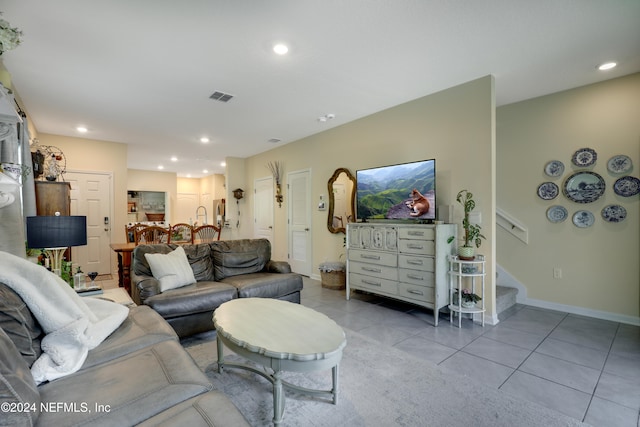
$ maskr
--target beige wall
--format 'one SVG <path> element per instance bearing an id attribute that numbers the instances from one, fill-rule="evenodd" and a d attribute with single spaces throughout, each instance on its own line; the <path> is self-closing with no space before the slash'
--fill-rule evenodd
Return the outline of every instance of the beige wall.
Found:
<path id="1" fill-rule="evenodd" d="M 168 214 L 165 218 L 166 223 L 171 223 L 172 219 L 174 215 L 177 192 L 177 173 L 161 172 L 128 169 L 127 190 L 146 191 L 159 191 L 168 193 L 168 204 L 166 207 Z"/>
<path id="2" fill-rule="evenodd" d="M 392 108 L 246 159 L 246 172 L 243 184 L 247 197 L 242 208 L 241 235 L 248 238 L 252 233 L 253 203 L 252 199 L 254 180 L 271 175 L 266 165 L 271 161 L 282 161 L 285 178 L 283 185 L 286 190 L 286 173 L 310 168 L 312 180 L 312 204 L 313 208 L 311 234 L 313 249 L 313 272 L 317 275 L 320 262 L 338 260 L 343 250 L 343 234 L 331 234 L 327 229 L 327 212 L 316 209 L 320 194 L 327 195 L 327 182 L 337 168 L 345 167 L 355 174 L 356 169 L 432 158 L 436 159 L 437 173 L 436 180 L 438 205 L 455 205 L 455 222 L 460 223 L 462 219 L 462 208 L 454 202 L 457 191 L 467 188 L 474 193 L 477 204 L 477 212 L 481 213 L 483 232 L 487 239 L 479 250 L 489 258 L 487 302 L 490 314 L 495 307 L 492 285 L 494 255 L 495 193 L 494 187 L 495 153 L 494 128 L 494 77 L 488 76 Z M 286 192 L 282 208 L 275 205 L 273 258 L 286 259 L 288 250 L 287 235 L 287 207 L 288 197 Z"/>
<path id="3" fill-rule="evenodd" d="M 637 177 L 640 166 L 640 73 L 629 76 L 500 107 L 497 111 L 497 136 L 498 156 L 497 181 L 498 197 L 497 206 L 522 222 L 529 229 L 529 244 L 524 244 L 499 227 L 497 233 L 497 257 L 500 265 L 526 287 L 530 303 L 552 308 L 581 307 L 585 314 L 638 323 L 640 300 L 640 205 L 638 196 L 627 198 L 616 195 L 612 188 L 617 177 L 607 172 L 607 162 L 613 155 L 624 154 L 632 158 L 634 167 L 630 174 Z M 535 191 L 542 182 L 553 181 L 562 189 L 563 180 L 578 169 L 570 163 L 573 152 L 584 147 L 593 148 L 598 154 L 596 165 L 587 169 L 599 174 L 607 181 L 603 198 L 588 204 L 578 204 L 570 201 L 561 194 L 554 201 L 542 201 Z M 553 204 L 563 205 L 571 214 L 580 209 L 590 210 L 597 219 L 592 227 L 585 229 L 576 228 L 570 219 L 558 224 L 548 222 L 545 211 Z M 602 207 L 613 203 L 622 205 L 627 211 L 627 219 L 620 223 L 606 223 L 601 216 Z M 565 166 L 565 174 L 560 178 L 552 179 L 544 174 L 543 167 L 549 160 L 561 160 Z M 562 269 L 562 278 L 554 279 L 553 268 Z"/>
<path id="4" fill-rule="evenodd" d="M 103 172 L 111 173 L 113 178 L 113 191 L 114 203 L 112 217 L 112 230 L 122 230 L 126 222 L 127 158 L 127 145 L 118 143 L 40 133 L 38 137 L 40 145 L 49 145 L 57 147 L 65 154 L 67 171 L 80 171 Z M 124 233 L 112 232 L 111 241 L 116 242 L 124 241 Z"/>

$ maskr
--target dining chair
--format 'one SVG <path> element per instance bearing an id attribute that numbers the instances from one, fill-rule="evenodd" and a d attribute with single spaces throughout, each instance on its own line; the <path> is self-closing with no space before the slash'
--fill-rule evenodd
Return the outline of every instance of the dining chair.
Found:
<path id="1" fill-rule="evenodd" d="M 184 223 L 178 223 L 170 226 L 169 243 L 193 243 L 193 228 L 190 224 Z"/>
<path id="2" fill-rule="evenodd" d="M 148 226 L 136 231 L 136 245 L 145 244 L 151 244 L 168 243 L 169 237 L 169 229 L 157 226 Z"/>
<path id="3" fill-rule="evenodd" d="M 126 242 L 128 243 L 132 243 L 136 242 L 136 234 L 139 230 L 147 227 L 149 225 L 136 223 L 134 224 L 125 224 Z"/>
<path id="4" fill-rule="evenodd" d="M 216 240 L 220 240 L 220 236 L 221 228 L 213 225 L 202 225 L 204 226 L 197 227 L 193 229 L 193 243 L 203 243 L 212 242 Z"/>

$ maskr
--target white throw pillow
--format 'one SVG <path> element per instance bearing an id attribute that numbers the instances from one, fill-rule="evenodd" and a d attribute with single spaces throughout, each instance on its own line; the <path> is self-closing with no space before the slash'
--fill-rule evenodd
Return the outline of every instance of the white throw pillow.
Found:
<path id="1" fill-rule="evenodd" d="M 179 246 L 173 251 L 167 254 L 158 254 L 146 253 L 145 256 L 150 267 L 153 275 L 159 282 L 161 292 L 191 284 L 196 282 L 194 275 L 183 248 Z"/>

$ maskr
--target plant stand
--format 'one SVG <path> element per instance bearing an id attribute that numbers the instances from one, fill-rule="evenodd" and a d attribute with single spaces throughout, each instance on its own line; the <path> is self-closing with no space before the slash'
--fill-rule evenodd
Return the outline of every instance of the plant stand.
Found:
<path id="1" fill-rule="evenodd" d="M 485 298 L 484 292 L 485 286 L 485 260 L 483 255 L 476 255 L 475 260 L 464 260 L 456 256 L 449 256 L 449 282 L 450 302 L 449 306 L 450 312 L 450 323 L 453 324 L 453 320 L 456 314 L 458 315 L 458 327 L 461 328 L 461 318 L 464 313 L 470 313 L 474 319 L 476 315 L 481 316 L 481 323 L 484 328 Z M 464 283 L 470 283 L 470 288 L 472 293 L 478 293 L 481 298 L 480 302 L 470 307 L 463 306 L 461 295 Z M 456 303 L 454 303 L 454 294 L 456 289 L 458 289 L 458 298 Z"/>

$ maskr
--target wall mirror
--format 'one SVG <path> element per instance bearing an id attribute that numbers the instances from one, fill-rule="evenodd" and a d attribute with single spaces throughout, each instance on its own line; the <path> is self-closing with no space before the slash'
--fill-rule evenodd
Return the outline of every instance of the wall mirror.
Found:
<path id="1" fill-rule="evenodd" d="M 355 202 L 355 188 L 356 180 L 347 168 L 339 168 L 334 173 L 328 182 L 329 207 L 328 216 L 328 230 L 332 233 L 346 233 L 346 223 L 355 221 L 354 200 Z"/>

